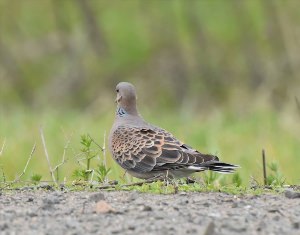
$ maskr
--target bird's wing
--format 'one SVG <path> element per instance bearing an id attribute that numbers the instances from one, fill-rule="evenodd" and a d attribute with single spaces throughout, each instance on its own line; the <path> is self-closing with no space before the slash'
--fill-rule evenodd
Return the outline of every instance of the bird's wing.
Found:
<path id="1" fill-rule="evenodd" d="M 184 144 L 178 140 L 170 133 L 162 129 L 155 127 L 145 127 L 119 126 L 112 135 L 111 144 L 112 153 L 116 161 L 124 168 L 128 170 L 133 170 L 140 173 L 152 171 L 160 171 L 165 170 L 186 168 L 190 166 L 200 165 L 205 162 L 218 161 L 218 157 L 207 154 L 202 154 L 199 152 Z"/>

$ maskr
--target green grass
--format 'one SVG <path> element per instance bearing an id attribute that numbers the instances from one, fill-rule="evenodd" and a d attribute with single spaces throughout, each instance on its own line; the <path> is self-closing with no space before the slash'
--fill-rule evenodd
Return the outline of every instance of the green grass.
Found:
<path id="1" fill-rule="evenodd" d="M 233 163 L 242 166 L 238 171 L 238 175 L 208 175 L 200 172 L 195 177 L 210 181 L 216 181 L 218 185 L 230 184 L 245 187 L 249 186 L 251 176 L 262 185 L 261 149 L 266 149 L 267 163 L 276 162 L 280 170 L 280 174 L 269 168 L 270 180 L 275 184 L 277 179 L 279 184 L 284 179 L 284 184 L 300 184 L 298 170 L 300 166 L 298 159 L 300 151 L 299 136 L 299 125 L 284 114 L 277 114 L 267 111 L 258 111 L 245 115 L 237 115 L 233 113 L 217 111 L 208 116 L 176 115 L 172 113 L 155 115 L 148 114 L 146 109 L 144 117 L 150 122 L 165 128 L 170 131 L 180 139 L 202 152 L 217 154 L 222 161 Z M 39 127 L 43 126 L 47 146 L 52 166 L 53 167 L 61 162 L 66 142 L 70 142 L 66 151 L 66 163 L 59 168 L 59 177 L 60 181 L 72 182 L 74 180 L 73 173 L 76 169 L 82 169 L 77 157 L 82 153 L 81 135 L 89 134 L 101 147 L 103 143 L 104 133 L 108 136 L 113 120 L 113 110 L 107 114 L 100 116 L 88 115 L 84 113 L 74 112 L 61 113 L 50 111 L 43 113 L 27 112 L 23 110 L 16 110 L 0 114 L 0 146 L 5 139 L 6 144 L 0 159 L 0 181 L 11 181 L 22 172 L 29 156 L 33 145 L 38 144 L 26 171 L 21 180 L 29 180 L 35 175 L 39 175 L 43 180 L 51 180 L 51 178 L 39 132 Z M 106 148 L 107 167 L 110 171 L 107 177 L 111 180 L 117 180 L 122 183 L 135 182 L 138 181 L 127 175 L 123 177 L 124 171 L 114 163 Z M 98 151 L 99 155 L 91 159 L 89 168 L 99 170 L 98 179 L 103 181 L 103 170 L 100 166 L 103 162 L 103 155 L 96 144 L 91 147 L 93 151 Z M 98 180 L 95 174 L 95 181 Z"/>
<path id="2" fill-rule="evenodd" d="M 234 195 L 244 195 L 249 194 L 254 195 L 258 195 L 266 193 L 279 193 L 283 192 L 283 188 L 271 188 L 267 189 L 262 187 L 252 188 L 241 186 L 238 187 L 234 185 L 226 185 L 220 186 L 208 185 L 197 183 L 190 184 L 180 183 L 176 185 L 170 183 L 166 184 L 161 181 L 157 181 L 159 182 L 154 182 L 150 184 L 144 184 L 140 186 L 119 187 L 118 189 L 132 191 L 132 190 L 145 193 L 164 194 L 176 193 L 183 192 L 221 192 Z"/>

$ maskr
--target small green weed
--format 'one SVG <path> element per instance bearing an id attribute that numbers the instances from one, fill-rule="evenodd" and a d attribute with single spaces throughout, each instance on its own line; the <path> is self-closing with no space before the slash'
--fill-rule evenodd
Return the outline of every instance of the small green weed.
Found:
<path id="1" fill-rule="evenodd" d="M 1 174 L 0 172 L 0 180 L 1 178 L 0 182 L 1 181 L 5 183 L 6 181 L 6 177 L 2 166 L 0 166 L 0 170 Z"/>
<path id="2" fill-rule="evenodd" d="M 268 164 L 268 169 L 272 172 L 268 174 L 267 179 L 267 185 L 277 187 L 277 186 L 281 187 L 283 186 L 285 182 L 285 178 L 282 174 L 279 169 L 278 163 L 274 162 L 270 162 L 272 163 Z"/>
<path id="3" fill-rule="evenodd" d="M 89 135 L 83 135 L 82 134 L 80 143 L 82 147 L 81 148 L 81 152 L 78 156 L 78 162 L 81 163 L 81 161 L 85 161 L 85 165 L 83 162 L 82 165 L 85 168 L 83 169 L 75 169 L 75 171 L 73 173 L 73 177 L 85 180 L 85 181 L 89 181 L 91 174 L 93 171 L 93 169 L 91 169 L 91 160 L 94 158 L 98 155 L 98 151 L 93 150 L 92 147 L 93 140 L 92 139 Z M 79 156 L 84 156 L 80 158 L 79 157 Z"/>
<path id="4" fill-rule="evenodd" d="M 82 167 L 76 169 L 73 173 L 73 177 L 76 179 L 87 181 L 93 180 L 94 173 L 95 174 L 98 182 L 103 183 L 108 180 L 107 177 L 111 172 L 111 168 L 107 168 L 105 160 L 106 160 L 105 153 L 105 144 L 101 147 L 87 134 L 88 135 L 83 135 L 82 134 L 80 143 L 82 147 L 80 148 L 81 153 L 76 156 L 78 162 L 81 166 Z M 100 159 L 100 150 L 102 151 L 103 159 L 102 158 L 102 163 L 97 165 L 96 169 L 92 167 L 92 159 L 96 158 L 96 156 L 99 161 Z M 92 148 L 94 143 L 97 147 L 96 149 Z M 84 163 L 81 162 L 83 161 Z"/>
<path id="5" fill-rule="evenodd" d="M 232 182 L 236 187 L 240 187 L 242 184 L 242 179 L 240 175 L 238 174 L 240 173 L 234 173 L 232 177 Z"/>
<path id="6" fill-rule="evenodd" d="M 86 168 L 84 176 L 84 178 L 87 182 L 89 179 L 89 177 L 91 173 L 90 166 L 91 168 L 91 160 L 98 155 L 91 149 L 91 145 L 93 141 L 89 135 L 82 135 L 81 138 L 81 142 L 80 142 L 82 146 L 81 152 L 82 152 L 85 158 L 86 162 Z"/>
<path id="7" fill-rule="evenodd" d="M 211 171 L 207 171 L 209 172 L 205 172 L 204 175 L 203 179 L 206 186 L 207 185 L 211 185 L 216 184 L 220 175 L 215 172 Z"/>
<path id="8" fill-rule="evenodd" d="M 38 174 L 32 174 L 30 178 L 31 180 L 34 184 L 38 184 L 41 180 L 42 179 L 42 175 Z"/>
<path id="9" fill-rule="evenodd" d="M 88 175 L 86 175 L 90 173 L 87 173 L 85 169 L 75 169 L 73 172 L 72 176 L 76 179 L 81 180 L 86 180 L 87 177 L 88 179 Z"/>
<path id="10" fill-rule="evenodd" d="M 139 186 L 129 186 L 126 188 L 121 188 L 124 189 L 132 191 L 133 190 L 146 193 L 165 194 L 174 193 L 176 190 L 176 185 L 172 183 L 167 184 L 166 182 L 162 181 L 158 181 L 150 183 L 145 183 Z"/>
<path id="11" fill-rule="evenodd" d="M 107 181 L 107 177 L 110 172 L 111 172 L 111 168 L 107 168 L 103 162 L 102 164 L 98 164 L 98 168 L 95 170 L 97 179 L 98 182 L 103 183 L 106 181 Z"/>

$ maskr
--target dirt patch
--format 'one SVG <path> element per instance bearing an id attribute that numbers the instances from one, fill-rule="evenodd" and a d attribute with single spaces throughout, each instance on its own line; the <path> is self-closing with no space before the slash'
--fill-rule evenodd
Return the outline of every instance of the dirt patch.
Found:
<path id="1" fill-rule="evenodd" d="M 36 190 L 34 191 L 29 190 L 25 191 L 0 192 L 0 228 L 1 234 L 131 234 L 226 234 L 300 234 L 300 198 L 291 199 L 284 195 L 239 196 L 228 195 L 223 193 L 182 193 L 171 195 L 157 195 L 123 191 L 119 192 L 68 192 Z"/>

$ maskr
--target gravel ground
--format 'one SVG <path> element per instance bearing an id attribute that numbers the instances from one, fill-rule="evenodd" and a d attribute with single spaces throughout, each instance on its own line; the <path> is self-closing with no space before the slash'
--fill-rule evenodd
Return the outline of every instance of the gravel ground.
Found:
<path id="1" fill-rule="evenodd" d="M 120 191 L 116 192 L 68 192 L 37 190 L 0 192 L 0 234 L 81 234 L 165 234 L 203 234 L 207 235 L 214 234 L 300 234 L 300 198 L 292 198 L 300 196 L 292 191 L 279 195 L 268 194 L 257 196 L 235 196 L 222 193 L 183 193 L 168 195 L 157 195 L 133 192 Z"/>

